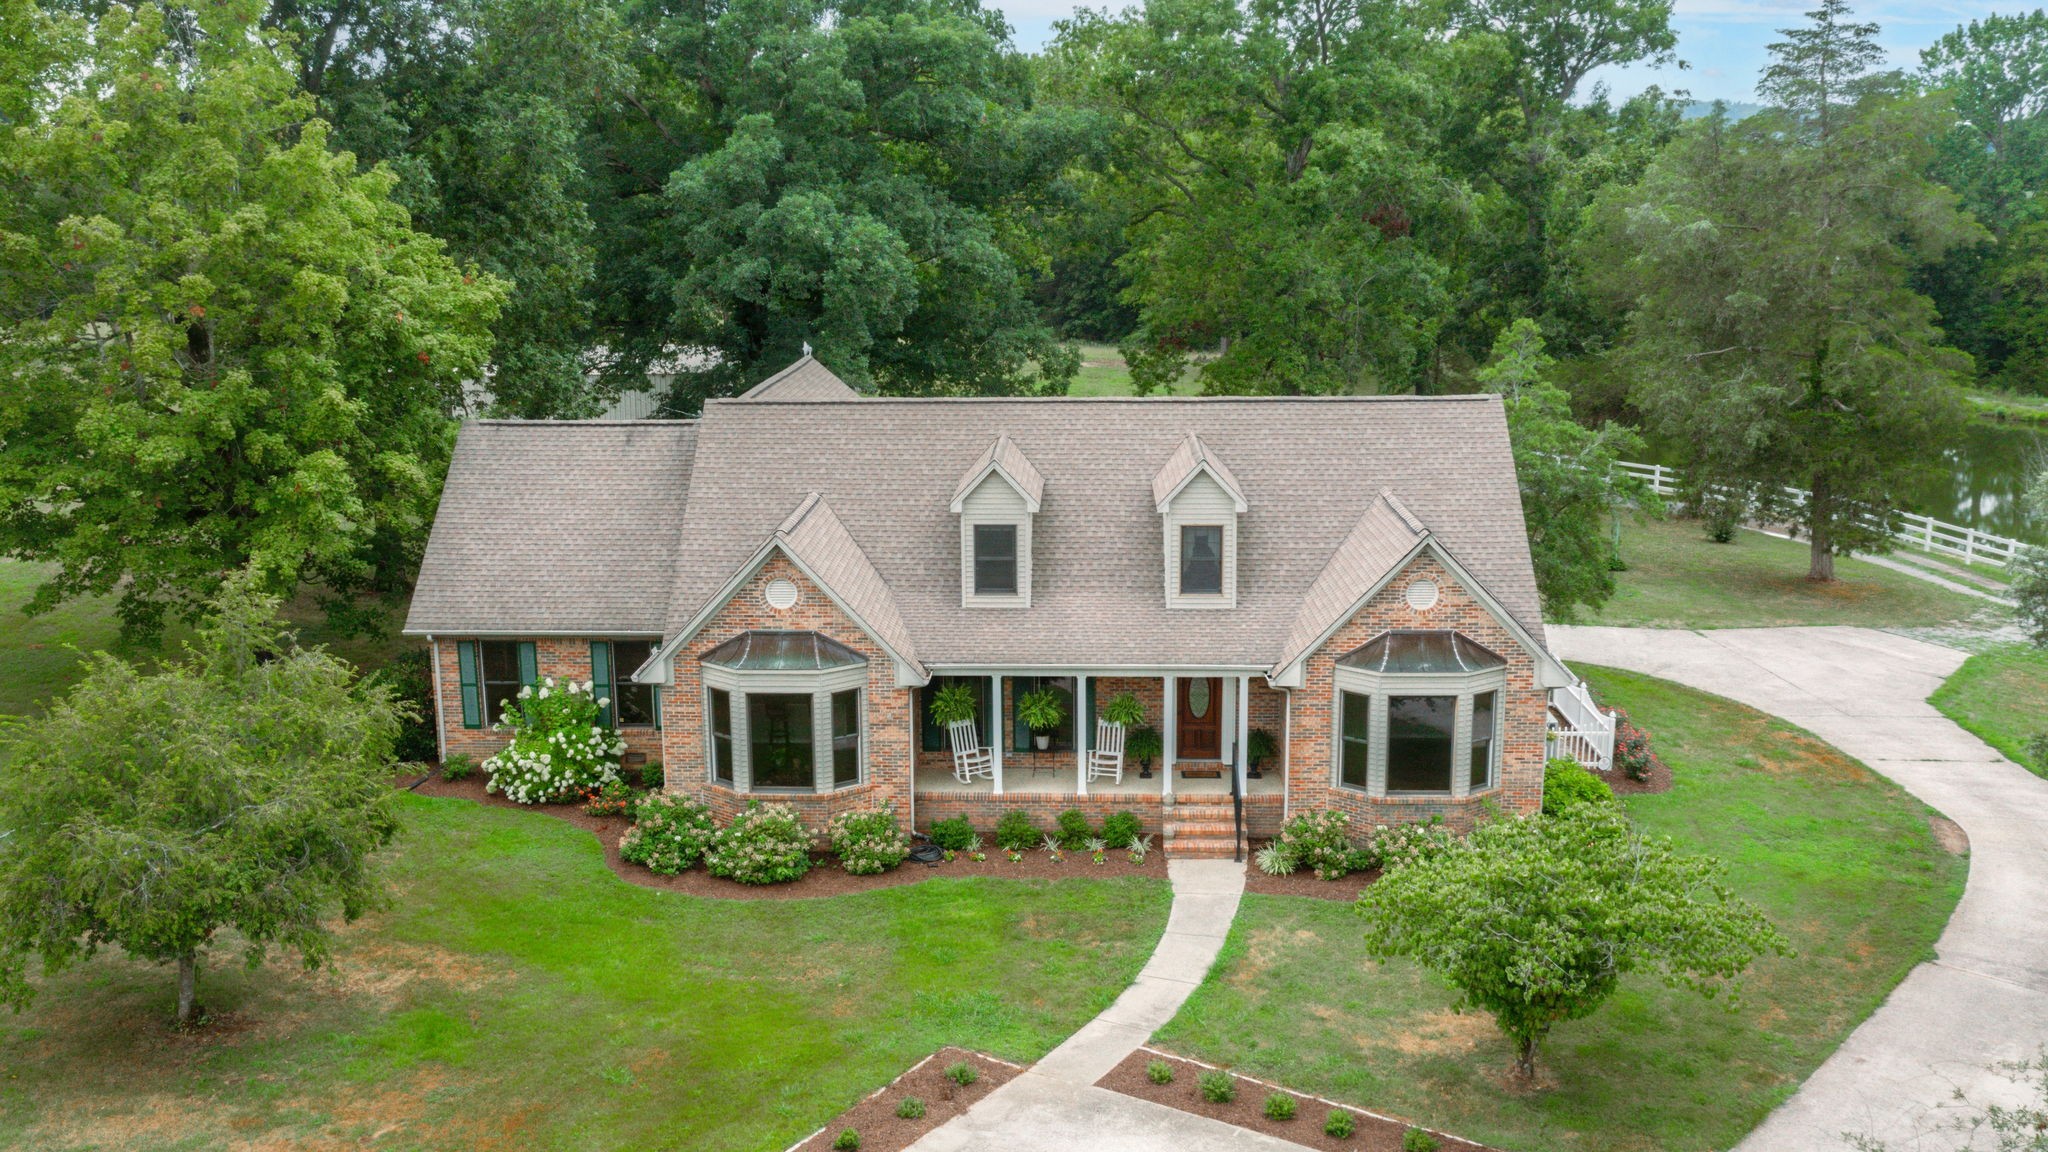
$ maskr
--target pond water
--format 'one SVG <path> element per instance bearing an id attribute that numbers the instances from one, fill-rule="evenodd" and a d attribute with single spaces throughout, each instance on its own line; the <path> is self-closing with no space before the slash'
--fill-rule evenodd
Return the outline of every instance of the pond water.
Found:
<path id="1" fill-rule="evenodd" d="M 2048 466 L 2048 429 L 2022 424 L 2004 424 L 1978 420 L 1968 424 L 1963 442 L 1945 454 L 1949 462 L 1946 480 L 1938 478 L 1907 490 L 1905 510 L 1988 532 L 2048 545 L 2048 525 L 2027 524 L 2019 501 L 2034 471 Z M 1644 462 L 1683 466 L 1685 454 L 1653 441 L 1644 451 Z"/>

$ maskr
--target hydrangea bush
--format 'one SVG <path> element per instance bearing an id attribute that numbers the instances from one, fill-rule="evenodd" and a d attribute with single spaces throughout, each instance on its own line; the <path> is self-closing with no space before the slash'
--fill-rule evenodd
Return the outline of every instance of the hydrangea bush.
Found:
<path id="1" fill-rule="evenodd" d="M 812 839 L 792 807 L 786 804 L 763 804 L 754 800 L 715 836 L 705 858 L 710 874 L 749 884 L 789 883 L 804 876 L 811 867 L 810 851 Z"/>
<path id="2" fill-rule="evenodd" d="M 597 791 L 618 778 L 619 761 L 626 744 L 616 731 L 599 723 L 600 710 L 609 701 L 595 696 L 590 683 L 548 677 L 537 687 L 521 687 L 515 708 L 498 727 L 513 732 L 512 743 L 483 764 L 489 776 L 487 790 L 522 804 L 549 803 Z"/>
<path id="3" fill-rule="evenodd" d="M 1359 865 L 1360 869 L 1379 868 L 1389 871 L 1440 856 L 1456 843 L 1456 837 L 1442 823 L 1440 817 L 1431 817 L 1428 821 L 1376 827 L 1367 839 Z"/>
<path id="4" fill-rule="evenodd" d="M 693 868 L 705 855 L 715 836 L 715 826 L 708 807 L 695 800 L 656 792 L 640 800 L 634 807 L 635 825 L 620 839 L 620 856 L 627 861 L 640 864 L 660 875 L 675 875 Z"/>
<path id="5" fill-rule="evenodd" d="M 1301 867 L 1312 868 L 1318 878 L 1326 881 L 1340 879 L 1352 869 L 1353 853 L 1349 837 L 1349 815 L 1341 810 L 1330 809 L 1296 815 L 1284 828 L 1276 846 L 1290 866 L 1285 871 Z"/>
<path id="6" fill-rule="evenodd" d="M 908 835 L 899 827 L 892 805 L 885 803 L 878 808 L 838 813 L 827 824 L 827 835 L 846 872 L 856 875 L 877 874 L 900 865 L 907 856 L 910 844 Z"/>

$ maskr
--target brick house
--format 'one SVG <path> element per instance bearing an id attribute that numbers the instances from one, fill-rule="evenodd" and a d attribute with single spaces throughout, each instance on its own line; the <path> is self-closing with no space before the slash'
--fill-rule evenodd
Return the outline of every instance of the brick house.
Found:
<path id="1" fill-rule="evenodd" d="M 596 422 L 470 421 L 462 427 L 405 631 L 432 643 L 442 752 L 487 756 L 505 741 L 493 728 L 505 698 L 543 675 L 595 681 L 636 760 L 660 760 L 669 790 L 697 795 L 724 816 L 758 797 L 792 803 L 815 825 L 838 811 L 890 801 L 917 826 L 962 814 L 984 829 L 1019 807 L 1046 824 L 1059 809 L 1132 810 L 1176 852 L 1230 852 L 1240 834 L 1271 835 L 1291 812 L 1337 807 L 1370 825 L 1439 816 L 1463 827 L 1488 804 L 1520 812 L 1539 806 L 1550 693 L 1572 677 L 1547 651 L 1502 409 L 1493 396 L 1416 398 L 894 399 L 860 396 L 808 356 L 739 398 L 708 401 L 699 420 Z M 1101 704 L 1129 692 L 1164 745 L 1156 762 L 1091 780 L 1085 767 Z M 945 730 L 928 719 L 931 694 L 952 683 L 973 692 L 989 774 L 960 779 Z M 1018 719 L 1018 698 L 1048 691 L 1065 706 L 1062 726 L 1034 732 Z M 1273 752 L 1252 763 L 1253 733 Z"/>

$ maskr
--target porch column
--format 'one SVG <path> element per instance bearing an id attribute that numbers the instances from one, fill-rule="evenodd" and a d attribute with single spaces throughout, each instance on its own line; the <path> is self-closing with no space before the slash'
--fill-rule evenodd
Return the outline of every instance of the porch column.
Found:
<path id="1" fill-rule="evenodd" d="M 1238 782 L 1238 791 L 1242 796 L 1248 789 L 1248 704 L 1250 675 L 1242 675 L 1237 678 L 1235 697 L 1235 738 L 1233 744 L 1234 769 Z"/>
<path id="2" fill-rule="evenodd" d="M 990 679 L 990 710 L 992 731 L 987 734 L 992 757 L 992 794 L 1001 796 L 1004 792 L 1002 722 L 1002 678 L 1000 674 L 991 674 Z"/>
<path id="3" fill-rule="evenodd" d="M 1162 716 L 1163 745 L 1162 752 L 1163 779 L 1161 795 L 1170 796 L 1173 792 L 1173 775 L 1176 741 L 1177 697 L 1177 677 L 1169 673 L 1164 678 Z"/>
<path id="4" fill-rule="evenodd" d="M 1075 679 L 1074 712 L 1075 751 L 1077 768 L 1077 796 L 1088 796 L 1088 741 L 1086 700 L 1089 689 L 1089 680 L 1086 674 L 1077 674 Z"/>

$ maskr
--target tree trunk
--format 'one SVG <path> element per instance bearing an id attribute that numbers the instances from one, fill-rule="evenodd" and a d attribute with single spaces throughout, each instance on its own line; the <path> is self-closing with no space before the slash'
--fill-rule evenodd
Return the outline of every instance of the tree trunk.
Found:
<path id="1" fill-rule="evenodd" d="M 176 1024 L 181 1028 L 192 1027 L 198 1013 L 196 1002 L 196 953 L 188 952 L 178 959 L 178 991 Z"/>
<path id="2" fill-rule="evenodd" d="M 1815 477 L 1809 499 L 1807 519 L 1810 539 L 1810 563 L 1808 579 L 1814 582 L 1832 582 L 1835 578 L 1831 499 L 1825 478 Z"/>
<path id="3" fill-rule="evenodd" d="M 1515 1075 L 1526 1082 L 1533 1082 L 1535 1078 L 1535 1061 L 1538 1043 L 1538 1038 L 1533 1035 L 1520 1039 L 1515 1067 Z"/>

